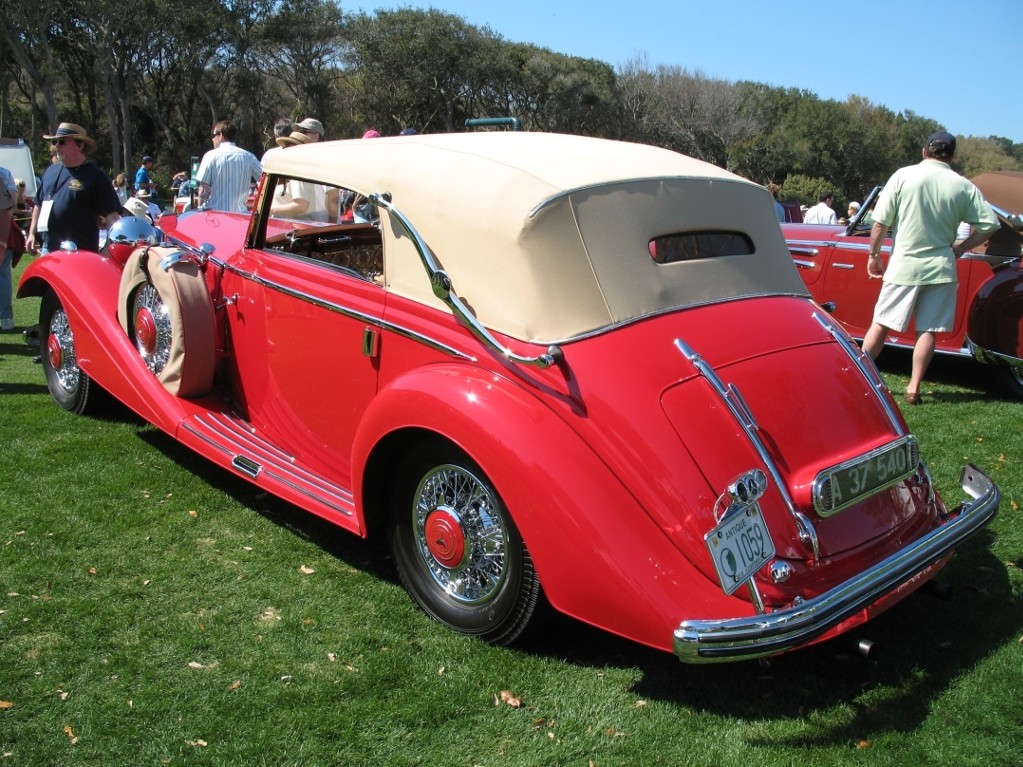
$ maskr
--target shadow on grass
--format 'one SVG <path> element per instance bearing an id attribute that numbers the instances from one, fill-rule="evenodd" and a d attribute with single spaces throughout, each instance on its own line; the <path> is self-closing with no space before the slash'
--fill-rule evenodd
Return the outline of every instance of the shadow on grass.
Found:
<path id="1" fill-rule="evenodd" d="M 994 366 L 979 363 L 971 358 L 946 355 L 936 355 L 928 367 L 923 383 L 924 401 L 944 402 L 949 404 L 999 399 L 1011 402 L 1020 402 L 1018 398 L 1008 395 L 999 384 Z M 912 363 L 912 351 L 908 349 L 886 347 L 877 360 L 878 367 L 887 380 L 892 391 L 901 404 L 901 395 L 910 376 Z M 892 380 L 892 376 L 897 376 L 899 380 Z"/>
<path id="2" fill-rule="evenodd" d="M 919 592 L 849 635 L 770 660 L 695 666 L 682 665 L 672 654 L 646 648 L 556 614 L 535 636 L 507 651 L 549 658 L 582 667 L 639 669 L 641 677 L 631 690 L 637 696 L 679 707 L 753 722 L 795 719 L 843 705 L 853 712 L 836 725 L 817 724 L 804 734 L 781 739 L 776 735 L 748 741 L 754 747 L 845 745 L 889 733 L 914 732 L 931 714 L 934 703 L 960 675 L 1017 638 L 1023 630 L 1023 606 L 1013 596 L 1006 565 L 989 552 L 993 534 L 987 530 L 963 548 L 942 574 L 953 588 L 947 600 Z M 399 581 L 380 543 L 363 540 L 309 513 L 265 493 L 243 479 L 218 468 L 155 429 L 141 429 L 138 436 L 185 470 L 202 477 L 235 500 L 341 561 L 395 586 Z M 952 360 L 935 366 L 934 377 L 942 383 L 970 388 L 962 397 L 987 397 L 976 389 L 976 371 L 968 370 L 968 361 Z M 865 637 L 875 644 L 868 658 L 858 656 L 855 645 Z M 899 374 L 898 362 L 882 370 Z M 123 411 L 125 421 L 135 417 Z"/>
<path id="3" fill-rule="evenodd" d="M 216 466 L 155 428 L 147 428 L 138 433 L 139 438 L 177 464 L 184 470 L 201 477 L 222 492 L 228 495 L 239 505 L 257 513 L 274 524 L 315 545 L 325 552 L 353 567 L 395 584 L 400 582 L 379 542 L 364 539 L 288 502 L 271 495 L 239 476 Z M 136 419 L 135 414 L 122 407 L 124 420 Z"/>
<path id="4" fill-rule="evenodd" d="M 993 535 L 986 531 L 963 548 L 944 572 L 942 582 L 953 587 L 946 599 L 923 590 L 845 636 L 768 660 L 691 666 L 682 664 L 672 655 L 644 648 L 559 617 L 546 634 L 533 640 L 522 650 L 589 667 L 625 666 L 639 668 L 642 675 L 632 691 L 644 699 L 666 702 L 683 708 L 752 721 L 771 721 L 799 718 L 840 705 L 852 708 L 853 714 L 834 727 L 820 723 L 788 743 L 799 746 L 842 745 L 892 732 L 914 732 L 932 713 L 934 703 L 960 675 L 1007 644 L 1013 644 L 1023 629 L 1023 606 L 1013 596 L 1005 565 L 988 551 Z M 859 640 L 868 638 L 874 646 L 866 659 L 857 653 Z M 784 743 L 774 734 L 749 744 L 775 747 Z"/>

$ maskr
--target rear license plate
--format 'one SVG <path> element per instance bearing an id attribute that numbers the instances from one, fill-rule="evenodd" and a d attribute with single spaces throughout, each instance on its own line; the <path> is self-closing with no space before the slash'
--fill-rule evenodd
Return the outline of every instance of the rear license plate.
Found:
<path id="1" fill-rule="evenodd" d="M 731 594 L 757 571 L 775 556 L 775 548 L 758 503 L 753 503 L 747 506 L 732 510 L 704 537 L 723 589 L 726 594 Z"/>
<path id="2" fill-rule="evenodd" d="M 889 445 L 835 467 L 821 475 L 815 484 L 814 503 L 819 514 L 825 518 L 911 475 L 916 469 L 919 459 L 918 447 L 915 439 L 909 438 L 894 444 Z"/>

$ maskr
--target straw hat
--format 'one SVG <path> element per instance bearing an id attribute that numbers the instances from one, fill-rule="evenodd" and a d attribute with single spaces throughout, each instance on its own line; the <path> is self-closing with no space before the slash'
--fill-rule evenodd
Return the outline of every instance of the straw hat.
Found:
<path id="1" fill-rule="evenodd" d="M 61 123 L 54 135 L 44 135 L 43 138 L 49 141 L 65 138 L 76 139 L 84 143 L 86 153 L 96 151 L 97 145 L 95 140 L 88 136 L 86 130 L 80 126 L 72 123 Z"/>
<path id="2" fill-rule="evenodd" d="M 148 206 L 146 202 L 137 198 L 130 198 L 124 203 L 123 207 L 132 215 L 146 221 L 150 221 L 148 213 Z"/>
<path id="3" fill-rule="evenodd" d="M 276 143 L 281 147 L 287 147 L 302 144 L 312 143 L 313 139 L 303 133 L 294 130 L 290 135 L 277 138 Z"/>

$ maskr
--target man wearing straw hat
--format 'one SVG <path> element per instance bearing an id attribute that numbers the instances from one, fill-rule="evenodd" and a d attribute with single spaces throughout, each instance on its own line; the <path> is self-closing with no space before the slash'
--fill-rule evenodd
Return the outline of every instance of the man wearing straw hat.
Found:
<path id="1" fill-rule="evenodd" d="M 121 204 L 107 174 L 88 159 L 88 155 L 96 150 L 96 143 L 80 125 L 62 122 L 55 133 L 43 137 L 51 142 L 57 158 L 44 172 L 38 200 L 40 204 L 34 207 L 27 242 L 28 249 L 34 249 L 38 242 L 43 252 L 59 249 L 62 242 L 71 241 L 80 249 L 95 251 L 99 249 L 100 220 L 104 217 L 107 228 L 120 219 Z"/>

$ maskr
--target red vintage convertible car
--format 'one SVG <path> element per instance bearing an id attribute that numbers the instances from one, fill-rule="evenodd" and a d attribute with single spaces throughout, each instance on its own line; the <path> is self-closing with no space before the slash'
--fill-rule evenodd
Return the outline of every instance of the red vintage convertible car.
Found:
<path id="1" fill-rule="evenodd" d="M 838 635 L 891 606 L 935 575 L 957 547 L 995 516 L 1000 491 L 976 466 L 963 468 L 964 502 L 947 508 L 935 490 L 919 447 L 874 366 L 839 325 L 810 298 L 792 263 L 766 190 L 711 165 L 652 147 L 573 136 L 504 132 L 319 143 L 290 148 L 269 159 L 251 216 L 202 209 L 181 215 L 163 234 L 132 218 L 115 225 L 104 253 L 78 252 L 72 243 L 35 261 L 21 279 L 19 296 L 40 296 L 46 380 L 57 404 L 73 412 L 86 411 L 98 387 L 212 462 L 357 535 L 385 537 L 405 587 L 427 613 L 458 632 L 505 644 L 536 625 L 547 607 L 694 663 L 773 655 Z M 271 217 L 274 196 L 298 194 L 304 183 L 352 206 L 369 200 L 376 212 L 366 223 L 336 224 L 331 221 Z"/>
<path id="2" fill-rule="evenodd" d="M 964 255 L 958 262 L 959 286 L 954 328 L 951 332 L 936 334 L 936 352 L 971 357 L 987 364 L 1007 393 L 1023 400 L 1023 271 L 1020 257 L 1023 250 L 1023 172 L 988 172 L 972 178 L 1003 223 L 1000 231 L 978 251 Z M 862 339 L 870 325 L 881 282 L 869 279 L 866 272 L 871 226 L 871 211 L 881 187 L 874 188 L 859 212 L 845 227 L 820 225 L 782 224 L 783 233 L 801 277 L 815 298 L 855 338 Z M 912 325 L 905 333 L 890 333 L 887 344 L 911 349 L 916 338 Z M 887 240 L 883 252 L 890 252 L 891 240 Z"/>

